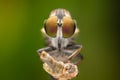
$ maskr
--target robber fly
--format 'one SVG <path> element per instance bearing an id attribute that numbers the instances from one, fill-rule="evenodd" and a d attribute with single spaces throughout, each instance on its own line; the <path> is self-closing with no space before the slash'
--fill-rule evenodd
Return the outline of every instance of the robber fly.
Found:
<path id="1" fill-rule="evenodd" d="M 75 64 L 76 65 L 80 63 L 82 61 L 83 57 L 80 53 L 80 51 L 82 47 L 82 45 L 79 45 L 75 43 L 75 38 L 79 31 L 79 29 L 77 27 L 76 21 L 73 19 L 72 18 L 69 12 L 70 11 L 68 11 L 64 9 L 56 9 L 54 10 L 50 13 L 49 18 L 44 21 L 44 25 L 42 29 L 41 30 L 41 31 L 43 34 L 45 38 L 46 42 L 46 47 L 44 48 L 42 48 L 37 51 L 39 55 L 40 55 L 42 51 L 45 51 L 51 55 L 55 60 L 65 62 L 63 63 L 71 62 Z"/>

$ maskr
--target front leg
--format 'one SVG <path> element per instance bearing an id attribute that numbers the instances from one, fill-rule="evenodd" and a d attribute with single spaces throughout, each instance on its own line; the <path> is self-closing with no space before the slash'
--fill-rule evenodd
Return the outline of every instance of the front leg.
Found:
<path id="1" fill-rule="evenodd" d="M 69 45 L 64 49 L 68 50 L 66 52 L 67 54 L 71 54 L 69 57 L 68 56 L 68 60 L 70 60 L 77 56 L 80 52 L 82 48 L 82 45 L 77 45 L 73 44 L 75 45 Z M 71 50 L 75 50 L 72 54 L 71 52 Z M 69 52 L 68 53 L 68 51 L 69 51 Z"/>
<path id="2" fill-rule="evenodd" d="M 82 45 L 70 44 L 72 45 L 68 45 L 65 49 L 77 49 L 82 48 Z"/>
<path id="3" fill-rule="evenodd" d="M 75 50 L 75 52 L 71 54 L 68 58 L 68 60 L 72 60 L 74 58 L 79 54 L 80 54 L 81 48 L 77 48 L 79 49 Z"/>
<path id="4" fill-rule="evenodd" d="M 50 46 L 51 47 L 47 47 L 39 49 L 37 51 L 38 54 L 41 54 L 42 51 L 46 51 L 47 52 L 53 50 L 55 50 L 55 48 L 54 48 Z"/>
<path id="5" fill-rule="evenodd" d="M 65 49 L 71 50 L 69 49 L 74 49 L 76 50 L 72 53 L 71 54 L 68 58 L 68 59 L 66 60 L 71 61 L 74 59 L 78 59 L 74 62 L 73 63 L 77 65 L 78 64 L 83 60 L 83 57 L 80 53 L 82 46 L 83 45 L 70 45 Z M 67 53 L 68 53 L 68 52 L 67 51 Z"/>

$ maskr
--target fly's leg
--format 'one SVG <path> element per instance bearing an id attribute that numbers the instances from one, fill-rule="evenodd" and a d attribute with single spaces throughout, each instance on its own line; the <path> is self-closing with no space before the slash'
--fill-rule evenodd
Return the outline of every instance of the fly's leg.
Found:
<path id="1" fill-rule="evenodd" d="M 76 49 L 75 52 L 70 55 L 67 60 L 70 61 L 73 59 L 79 59 L 73 63 L 77 65 L 83 60 L 83 57 L 80 53 L 82 46 L 83 45 L 72 45 L 66 48 L 69 49 Z"/>
<path id="2" fill-rule="evenodd" d="M 43 51 L 49 52 L 48 51 L 56 50 L 54 49 L 56 48 L 50 47 L 46 47 L 44 48 L 38 49 L 37 52 L 39 54 Z"/>
<path id="3" fill-rule="evenodd" d="M 65 48 L 68 49 L 77 49 L 82 48 L 82 45 L 70 44 L 72 45 L 69 45 Z"/>
<path id="4" fill-rule="evenodd" d="M 80 54 L 79 50 L 76 50 L 73 54 L 68 57 L 68 61 L 71 61 L 75 59 L 77 60 L 73 62 L 76 66 L 77 65 L 83 60 L 83 56 Z"/>
<path id="5" fill-rule="evenodd" d="M 81 48 L 79 48 L 67 58 L 69 59 L 67 60 L 70 60 L 77 56 L 80 52 L 81 50 Z"/>

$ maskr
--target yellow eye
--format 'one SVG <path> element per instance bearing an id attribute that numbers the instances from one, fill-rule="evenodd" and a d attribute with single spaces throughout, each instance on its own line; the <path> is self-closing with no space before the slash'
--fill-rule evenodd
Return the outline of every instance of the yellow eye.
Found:
<path id="1" fill-rule="evenodd" d="M 52 37 L 55 37 L 57 32 L 57 17 L 55 16 L 48 18 L 45 24 L 45 29 L 47 34 Z"/>
<path id="2" fill-rule="evenodd" d="M 62 26 L 63 37 L 67 38 L 72 36 L 74 34 L 75 30 L 76 27 L 74 22 L 71 18 L 67 17 L 64 17 L 63 20 L 63 28 Z"/>

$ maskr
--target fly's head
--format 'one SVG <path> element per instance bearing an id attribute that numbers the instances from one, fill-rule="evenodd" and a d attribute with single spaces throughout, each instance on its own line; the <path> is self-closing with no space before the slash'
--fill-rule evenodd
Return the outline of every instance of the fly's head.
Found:
<path id="1" fill-rule="evenodd" d="M 73 39 L 75 36 L 79 31 L 76 24 L 75 20 L 73 20 L 70 14 L 67 10 L 63 9 L 57 9 L 51 12 L 49 18 L 45 20 L 44 25 L 44 26 L 41 30 L 42 32 L 48 40 L 46 40 L 50 42 L 49 43 L 48 45 L 54 47 L 58 49 L 61 49 L 67 47 L 67 45 L 68 45 L 72 42 L 74 42 Z"/>

